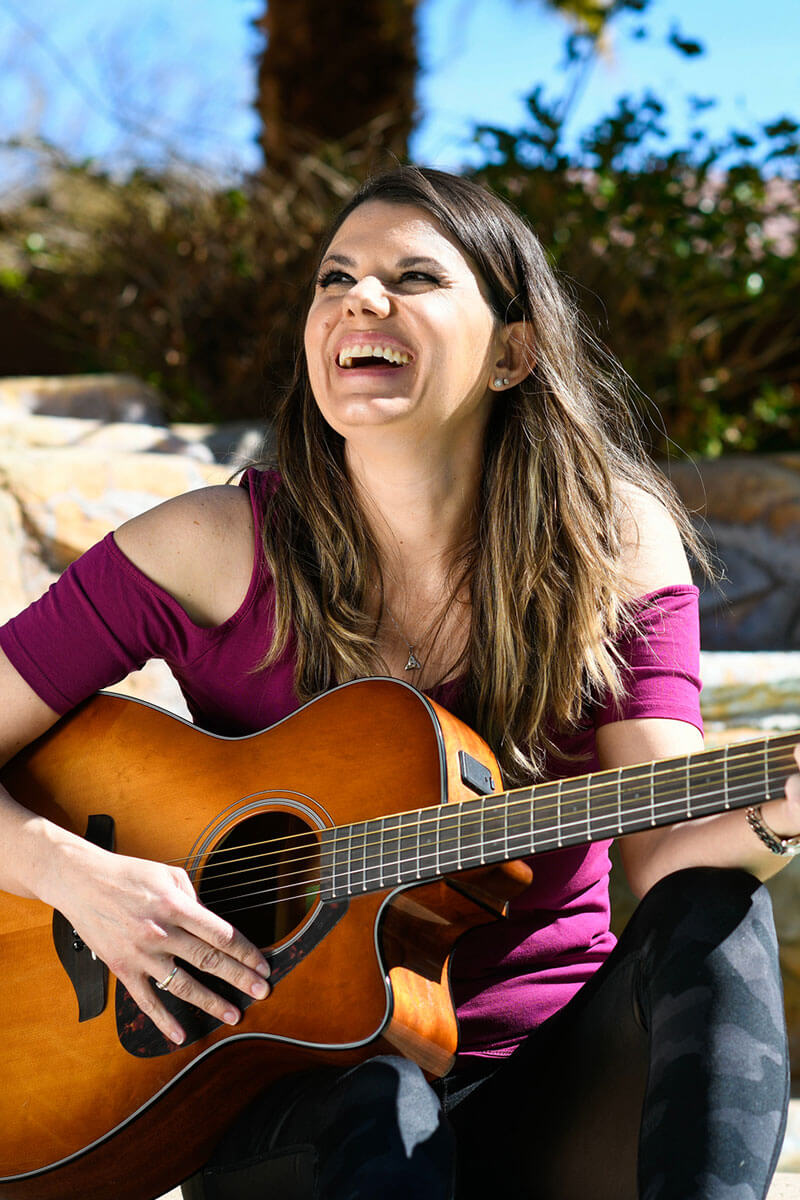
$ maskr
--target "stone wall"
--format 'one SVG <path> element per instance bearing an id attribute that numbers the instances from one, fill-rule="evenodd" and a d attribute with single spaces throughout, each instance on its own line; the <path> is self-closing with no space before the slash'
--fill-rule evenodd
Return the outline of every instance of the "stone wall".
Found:
<path id="1" fill-rule="evenodd" d="M 697 464 L 685 462 L 672 466 L 669 476 L 690 511 L 698 514 L 698 524 L 714 549 L 725 574 L 718 587 L 706 586 L 702 596 L 703 645 L 708 649 L 751 651 L 800 649 L 800 452 L 769 456 L 743 456 Z"/>
<path id="2" fill-rule="evenodd" d="M 166 424 L 156 394 L 134 379 L 98 376 L 66 379 L 0 379 L 0 620 L 5 620 L 41 594 L 63 569 L 94 542 L 127 519 L 182 491 L 225 482 L 240 463 L 259 452 L 264 431 L 254 425 L 192 426 Z M 672 467 L 671 478 L 692 511 L 702 512 L 726 573 L 718 587 L 705 587 L 702 598 L 705 689 L 702 704 L 711 744 L 753 735 L 770 728 L 800 728 L 800 454 L 744 458 L 696 465 L 687 463 Z M 800 1074 L 800 868 L 794 863 L 772 883 L 780 934 L 795 1074 Z M 185 716 L 186 711 L 172 678 L 162 664 L 154 663 L 117 685 L 117 690 L 144 698 Z M 621 925 L 634 903 L 616 871 L 614 885 L 615 921 Z"/>

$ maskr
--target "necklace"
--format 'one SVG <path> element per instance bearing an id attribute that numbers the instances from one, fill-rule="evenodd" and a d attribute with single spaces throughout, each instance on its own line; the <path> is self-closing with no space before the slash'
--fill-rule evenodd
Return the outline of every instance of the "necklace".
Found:
<path id="1" fill-rule="evenodd" d="M 392 623 L 402 639 L 406 644 L 408 651 L 408 658 L 403 671 L 421 670 L 423 665 L 414 652 L 414 644 L 410 643 L 406 635 L 399 624 L 385 600 L 383 599 L 383 606 Z"/>

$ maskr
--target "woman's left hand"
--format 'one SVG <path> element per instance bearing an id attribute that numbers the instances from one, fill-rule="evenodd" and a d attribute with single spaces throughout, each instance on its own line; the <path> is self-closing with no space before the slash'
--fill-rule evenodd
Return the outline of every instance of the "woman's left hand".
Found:
<path id="1" fill-rule="evenodd" d="M 766 801 L 761 804 L 762 816 L 768 827 L 781 837 L 788 838 L 800 835 L 800 744 L 794 748 L 794 754 L 799 770 L 788 777 L 785 784 L 784 795 L 781 799 Z"/>

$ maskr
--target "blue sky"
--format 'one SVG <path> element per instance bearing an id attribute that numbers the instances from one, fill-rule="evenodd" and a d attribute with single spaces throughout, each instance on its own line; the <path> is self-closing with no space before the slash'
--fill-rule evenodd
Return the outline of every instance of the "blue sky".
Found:
<path id="1" fill-rule="evenodd" d="M 121 162 L 157 156 L 171 149 L 218 172 L 255 166 L 254 121 L 250 108 L 256 40 L 249 21 L 262 9 L 259 0 L 64 0 L 0 0 L 0 138 L 42 134 L 75 153 Z M 595 65 L 572 119 L 573 132 L 610 109 L 616 96 L 651 89 L 670 100 L 672 130 L 681 139 L 689 94 L 718 99 L 704 121 L 717 134 L 734 127 L 748 129 L 784 113 L 800 116 L 800 0 L 655 0 L 645 21 L 652 34 L 645 42 L 632 40 L 633 19 L 616 28 L 606 58 Z M 417 159 L 450 168 L 475 158 L 468 139 L 474 121 L 514 126 L 525 122 L 524 96 L 538 81 L 557 94 L 564 23 L 532 0 L 423 0 L 420 16 L 423 65 L 418 94 L 424 117 L 412 146 Z M 664 45 L 672 27 L 706 45 L 702 57 L 686 60 Z M 5 155 L 0 190 L 12 180 Z"/>

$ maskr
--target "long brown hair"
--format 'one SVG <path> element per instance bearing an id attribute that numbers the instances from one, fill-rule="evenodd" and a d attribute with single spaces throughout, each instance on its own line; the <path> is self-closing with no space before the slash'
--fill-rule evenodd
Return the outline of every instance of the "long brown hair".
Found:
<path id="1" fill-rule="evenodd" d="M 658 496 L 674 514 L 685 537 L 699 553 L 690 522 L 644 453 L 625 393 L 623 373 L 583 334 L 580 313 L 556 280 L 539 241 L 524 220 L 493 194 L 464 178 L 429 169 L 402 167 L 367 181 L 338 216 L 321 249 L 320 261 L 347 215 L 368 199 L 415 205 L 434 217 L 472 260 L 483 279 L 497 321 L 527 323 L 537 352 L 528 377 L 496 400 L 487 431 L 475 535 L 459 557 L 471 595 L 471 626 L 464 657 L 466 711 L 496 752 L 509 782 L 537 776 L 553 731 L 575 728 L 588 701 L 605 691 L 620 695 L 622 684 L 612 642 L 626 613 L 620 567 L 619 486 L 624 480 Z M 303 351 L 299 351 L 294 379 L 276 414 L 276 463 L 283 481 L 270 500 L 263 527 L 265 552 L 276 586 L 276 634 L 262 665 L 267 667 L 283 653 L 293 632 L 296 646 L 295 686 L 300 699 L 307 699 L 340 682 L 386 671 L 376 651 L 376 620 L 368 615 L 370 590 L 381 577 L 377 549 L 346 473 L 343 440 L 322 418 L 310 388 Z"/>

